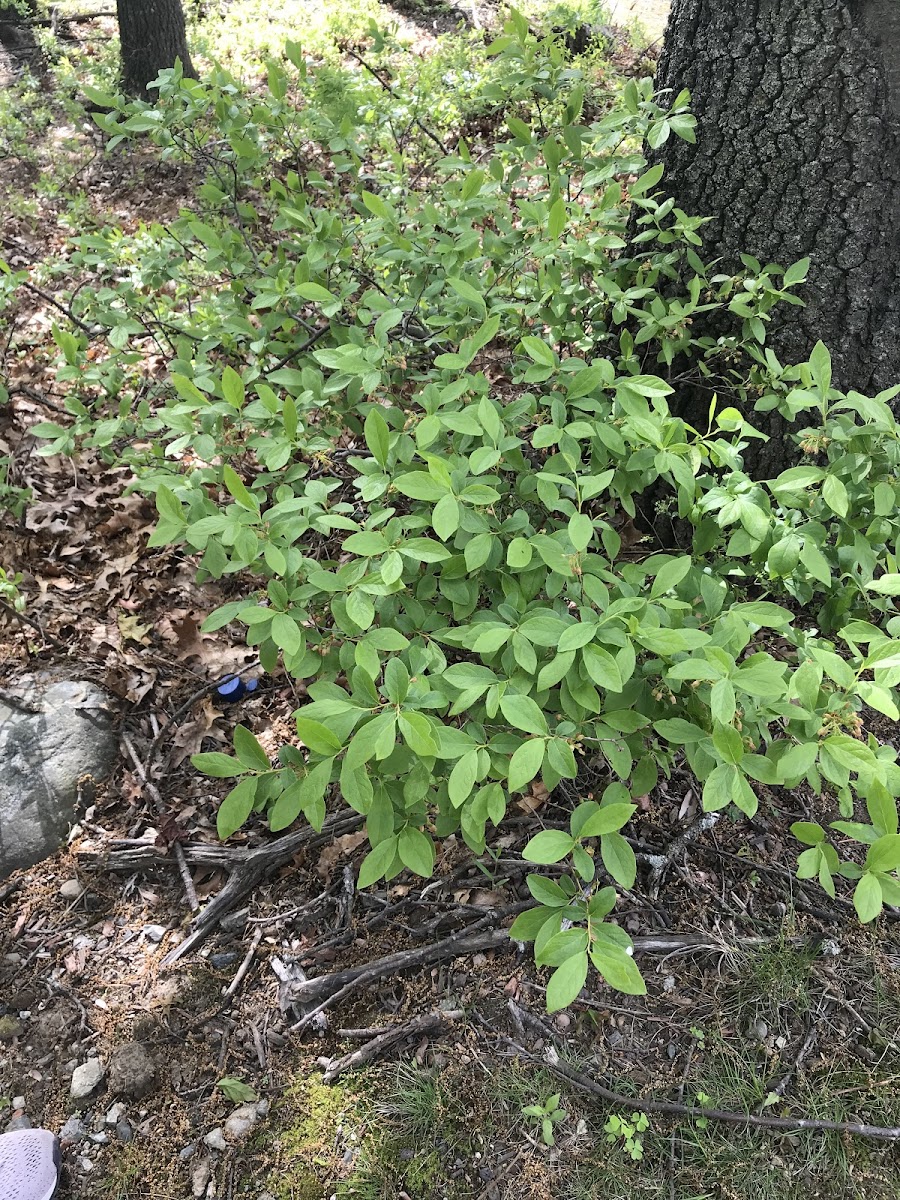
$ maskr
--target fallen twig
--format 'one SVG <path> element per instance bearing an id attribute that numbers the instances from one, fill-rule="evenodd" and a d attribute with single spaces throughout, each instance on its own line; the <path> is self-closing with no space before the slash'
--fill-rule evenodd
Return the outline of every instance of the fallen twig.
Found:
<path id="1" fill-rule="evenodd" d="M 227 987 L 222 991 L 223 997 L 230 998 L 236 993 L 251 967 L 264 932 L 261 927 L 256 929 L 251 940 L 250 946 L 234 977 Z"/>
<path id="2" fill-rule="evenodd" d="M 408 1022 L 383 1030 L 356 1050 L 336 1058 L 319 1060 L 324 1069 L 324 1083 L 329 1084 L 346 1071 L 369 1062 L 397 1043 L 409 1037 L 421 1035 L 449 1021 L 461 1019 L 464 1015 L 463 1010 L 449 1010 L 423 1014 Z"/>
<path id="3" fill-rule="evenodd" d="M 357 828 L 364 818 L 355 813 L 339 815 L 324 826 L 322 832 L 318 834 L 309 826 L 252 850 L 228 851 L 224 857 L 225 865 L 230 866 L 231 872 L 223 888 L 196 916 L 191 934 L 164 957 L 161 966 L 169 966 L 197 947 L 224 917 L 230 911 L 270 873 L 290 860 L 300 847 L 313 847 Z M 223 847 L 219 847 L 220 854 L 218 860 L 221 866 Z M 191 857 L 186 848 L 185 855 L 189 862 Z"/>
<path id="4" fill-rule="evenodd" d="M 196 913 L 200 907 L 193 881 L 180 843 L 176 840 L 173 844 L 173 853 L 183 885 L 188 905 L 192 913 Z M 146 770 L 140 760 L 128 735 L 123 731 L 121 736 L 122 742 L 129 754 L 142 782 L 150 794 L 158 813 L 162 813 L 165 806 L 159 791 L 148 777 Z"/>
<path id="5" fill-rule="evenodd" d="M 323 1011 L 362 986 L 402 971 L 429 966 L 450 959 L 506 946 L 513 947 L 506 928 L 477 931 L 463 931 L 434 944 L 395 953 L 362 965 L 292 984 L 287 995 L 293 1005 L 315 1005 L 291 1028 L 292 1032 L 300 1031 Z M 502 919 L 502 914 L 498 913 L 495 918 Z"/>
<path id="6" fill-rule="evenodd" d="M 531 1053 L 510 1038 L 500 1035 L 503 1041 L 516 1051 L 519 1056 L 540 1066 L 580 1089 L 613 1104 L 635 1111 L 709 1120 L 766 1129 L 775 1129 L 793 1132 L 800 1130 L 841 1132 L 864 1137 L 893 1141 L 900 1139 L 900 1127 L 883 1127 L 860 1122 L 835 1121 L 802 1117 L 786 1118 L 743 1113 L 676 1102 L 629 1096 L 612 1091 L 577 1069 L 562 1061 L 552 1062 Z"/>
<path id="7" fill-rule="evenodd" d="M 29 626 L 37 631 L 48 642 L 68 655 L 71 648 L 52 635 L 46 632 L 36 620 L 21 613 L 0 599 L 0 609 L 20 622 Z"/>

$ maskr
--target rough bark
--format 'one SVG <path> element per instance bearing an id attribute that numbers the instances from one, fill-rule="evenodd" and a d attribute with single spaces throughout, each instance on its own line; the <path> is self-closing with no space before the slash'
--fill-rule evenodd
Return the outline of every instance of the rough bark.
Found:
<path id="1" fill-rule="evenodd" d="M 696 147 L 672 138 L 657 155 L 666 167 L 668 190 L 685 210 L 713 217 L 703 232 L 706 256 L 736 267 L 739 251 L 785 266 L 808 256 L 813 260 L 808 283 L 801 293 L 807 308 L 779 307 L 770 342 L 784 362 L 804 360 L 818 338 L 833 352 L 836 386 L 872 393 L 900 381 L 900 1 L 889 0 L 674 0 L 657 79 L 673 95 L 689 87 L 698 124 Z"/>
<path id="2" fill-rule="evenodd" d="M 120 35 L 122 71 L 122 86 L 127 93 L 146 99 L 154 98 L 148 87 L 161 70 L 174 67 L 176 59 L 180 59 L 185 76 L 195 77 L 186 41 L 184 16 L 180 0 L 116 0 Z"/>
<path id="3" fill-rule="evenodd" d="M 16 59 L 24 65 L 35 65 L 40 57 L 40 52 L 35 39 L 33 30 L 29 22 L 29 14 L 34 14 L 34 0 L 27 0 L 27 3 L 13 4 L 0 2 L 0 45 L 4 48 Z"/>

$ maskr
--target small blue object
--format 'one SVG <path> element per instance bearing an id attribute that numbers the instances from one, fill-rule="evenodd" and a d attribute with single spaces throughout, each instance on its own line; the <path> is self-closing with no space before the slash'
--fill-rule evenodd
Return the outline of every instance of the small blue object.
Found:
<path id="1" fill-rule="evenodd" d="M 245 681 L 238 676 L 232 674 L 223 678 L 216 689 L 217 694 L 222 701 L 229 703 L 238 702 L 254 692 L 258 686 L 258 680 L 252 678 Z"/>

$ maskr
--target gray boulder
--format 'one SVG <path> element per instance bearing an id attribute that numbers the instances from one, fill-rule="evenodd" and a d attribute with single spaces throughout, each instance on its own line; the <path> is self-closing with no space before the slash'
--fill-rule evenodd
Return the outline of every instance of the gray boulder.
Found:
<path id="1" fill-rule="evenodd" d="M 30 679 L 26 685 L 0 692 L 0 880 L 53 854 L 65 841 L 74 816 L 80 785 L 99 782 L 109 774 L 116 760 L 118 741 L 111 698 L 92 682 L 65 680 L 44 684 Z"/>

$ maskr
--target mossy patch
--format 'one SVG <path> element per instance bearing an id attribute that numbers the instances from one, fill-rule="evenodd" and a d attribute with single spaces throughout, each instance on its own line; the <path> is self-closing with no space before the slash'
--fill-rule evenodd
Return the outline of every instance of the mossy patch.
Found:
<path id="1" fill-rule="evenodd" d="M 268 1190 L 279 1200 L 316 1200 L 325 1195 L 333 1194 L 336 1183 L 349 1169 L 343 1158 L 345 1150 L 360 1138 L 356 1127 L 360 1109 L 360 1098 L 344 1087 L 324 1084 L 315 1074 L 299 1078 L 287 1088 L 276 1110 L 275 1121 L 278 1130 L 273 1147 L 276 1165 L 267 1183 Z"/>

